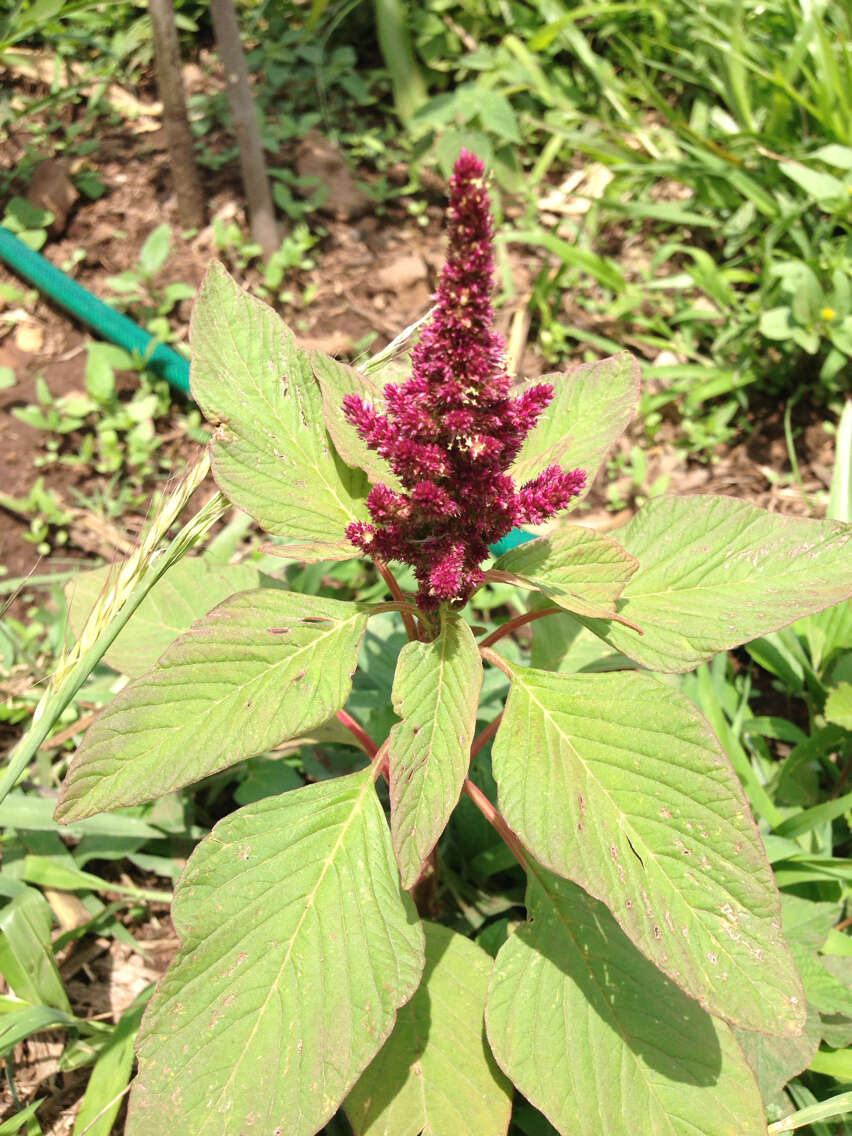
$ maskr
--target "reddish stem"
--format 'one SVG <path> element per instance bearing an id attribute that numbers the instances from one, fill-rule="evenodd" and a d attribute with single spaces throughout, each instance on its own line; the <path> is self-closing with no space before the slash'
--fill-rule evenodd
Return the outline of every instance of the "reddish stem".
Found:
<path id="1" fill-rule="evenodd" d="M 527 870 L 528 866 L 525 852 L 518 838 L 485 794 L 470 780 L 466 778 L 463 788 L 464 792 L 480 811 L 485 818 L 495 829 L 506 843 L 521 866 Z"/>
<path id="2" fill-rule="evenodd" d="M 386 740 L 377 750 L 372 759 L 373 775 L 373 781 L 377 780 L 381 776 L 389 783 L 389 761 L 388 756 L 389 740 Z"/>
<path id="3" fill-rule="evenodd" d="M 496 733 L 502 720 L 503 711 L 485 728 L 481 732 L 472 742 L 470 753 L 471 760 L 473 760 L 483 747 Z"/>
<path id="4" fill-rule="evenodd" d="M 480 655 L 487 661 L 498 667 L 511 681 L 512 677 L 512 672 L 508 663 L 498 654 L 489 648 L 484 646 L 480 646 Z"/>
<path id="5" fill-rule="evenodd" d="M 345 710 L 339 710 L 336 715 L 337 719 L 356 737 L 367 753 L 371 760 L 375 758 L 378 752 L 379 748 L 367 734 L 361 725 L 354 720 Z"/>
<path id="6" fill-rule="evenodd" d="M 383 562 L 374 558 L 374 564 L 381 575 L 394 599 L 401 603 L 408 603 L 393 574 Z M 416 641 L 420 639 L 414 619 L 410 613 L 404 610 L 401 613 L 406 632 L 410 641 Z"/>
<path id="7" fill-rule="evenodd" d="M 502 638 L 524 625 L 548 615 L 557 614 L 562 610 L 557 607 L 539 609 L 524 613 L 509 620 L 487 636 L 480 642 L 480 647 L 489 647 Z"/>

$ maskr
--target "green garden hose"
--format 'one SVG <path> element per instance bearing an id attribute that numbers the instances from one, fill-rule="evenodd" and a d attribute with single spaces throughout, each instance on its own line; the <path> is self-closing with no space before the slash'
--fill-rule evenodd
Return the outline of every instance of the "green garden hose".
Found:
<path id="1" fill-rule="evenodd" d="M 6 228 L 0 225 L 0 257 L 15 273 L 28 281 L 76 318 L 87 324 L 103 338 L 144 359 L 147 366 L 169 382 L 172 387 L 186 395 L 190 394 L 188 361 L 152 336 L 126 316 L 116 311 L 100 300 L 39 254 L 28 247 Z"/>

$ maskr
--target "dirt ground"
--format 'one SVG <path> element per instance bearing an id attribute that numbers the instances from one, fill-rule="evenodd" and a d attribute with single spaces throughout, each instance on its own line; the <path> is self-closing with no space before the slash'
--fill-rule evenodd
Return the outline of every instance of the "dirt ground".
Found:
<path id="1" fill-rule="evenodd" d="M 369 350 L 376 351 L 428 309 L 443 255 L 443 202 L 440 182 L 432 187 L 424 226 L 417 223 L 401 205 L 392 203 L 380 212 L 352 181 L 346 168 L 321 139 L 288 155 L 295 166 L 325 161 L 322 176 L 338 189 L 322 222 L 327 234 L 313 252 L 317 265 L 310 273 L 296 272 L 288 283 L 297 296 L 314 285 L 313 300 L 281 311 L 304 344 L 347 357 L 375 331 Z M 14 497 L 24 497 L 39 474 L 74 512 L 69 544 L 60 556 L 40 563 L 33 544 L 24 539 L 28 523 L 10 510 L 0 509 L 0 562 L 11 579 L 96 557 L 110 561 L 129 553 L 144 521 L 144 508 L 110 521 L 75 503 L 74 490 L 89 498 L 106 480 L 91 469 L 55 465 L 36 470 L 34 463 L 44 452 L 45 435 L 19 421 L 10 411 L 35 401 L 35 377 L 42 376 L 55 397 L 84 390 L 85 344 L 90 332 L 43 298 L 17 312 L 12 304 L 0 316 L 0 366 L 13 369 L 18 383 L 0 394 L 0 448 L 3 454 L 2 492 Z M 136 128 L 127 124 L 100 138 L 97 171 L 107 190 L 97 201 L 70 197 L 68 171 L 61 165 L 43 170 L 39 201 L 65 201 L 43 253 L 58 265 L 80 248 L 86 251 L 75 278 L 96 295 L 107 296 L 106 278 L 136 266 L 143 239 L 163 220 L 180 230 L 163 137 L 143 116 Z M 668 440 L 649 449 L 647 483 L 666 475 L 670 494 L 729 493 L 778 512 L 821 515 L 816 498 L 828 489 L 833 461 L 832 441 L 816 418 L 799 420 L 798 457 L 804 491 L 792 480 L 780 408 L 755 411 L 736 443 L 718 453 L 712 465 L 689 459 L 674 445 L 676 422 L 665 425 Z M 77 1013 L 111 1018 L 125 1008 L 146 984 L 164 972 L 177 943 L 164 908 L 135 933 L 148 937 L 146 959 L 113 940 L 98 939 L 73 946 L 60 962 Z M 45 1094 L 49 1099 L 38 1114 L 45 1133 L 68 1134 L 88 1071 L 59 1072 L 63 1036 L 46 1032 L 18 1048 L 16 1075 L 23 1101 Z M 157 284 L 180 281 L 197 287 L 216 252 L 210 225 L 189 241 L 177 240 Z M 209 216 L 242 221 L 241 191 L 236 169 L 227 168 L 206 177 Z M 631 514 L 636 488 L 625 474 L 615 484 L 627 507 L 615 513 L 607 507 L 604 478 L 599 479 L 581 521 L 603 530 L 619 526 Z M 498 313 L 503 333 L 522 328 L 525 300 L 541 261 L 516 257 L 514 265 L 518 302 Z M 195 447 L 172 422 L 164 427 L 177 469 Z M 532 347 L 524 346 L 518 373 L 532 377 L 548 369 Z M 20 157 L 20 140 L 7 142 L 0 160 L 8 170 Z M 185 339 L 191 303 L 183 301 L 172 323 Z M 625 455 L 640 435 L 638 426 L 621 442 Z M 0 265 L 0 283 L 21 285 L 5 266 Z M 122 390 L 131 391 L 135 380 L 132 374 L 122 376 Z M 13 1105 L 0 1096 L 0 1118 Z M 66 444 L 72 449 L 80 440 L 70 434 Z"/>

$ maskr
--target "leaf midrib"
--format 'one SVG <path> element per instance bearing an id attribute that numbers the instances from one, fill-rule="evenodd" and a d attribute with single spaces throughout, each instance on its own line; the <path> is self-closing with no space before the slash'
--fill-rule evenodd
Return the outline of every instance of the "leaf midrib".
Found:
<path id="1" fill-rule="evenodd" d="M 209 1119 L 218 1112 L 224 1096 L 234 1079 L 259 1028 L 274 992 L 278 987 L 285 969 L 289 963 L 294 947 L 302 927 L 309 913 L 313 908 L 317 893 L 332 865 L 343 841 L 356 816 L 363 811 L 363 802 L 367 793 L 373 791 L 372 772 L 369 768 L 362 773 L 363 784 L 359 793 L 353 798 L 351 811 L 347 819 L 341 826 L 339 834 L 324 863 L 315 885 L 306 899 L 302 914 L 290 937 L 286 952 L 273 981 L 269 985 L 266 997 L 255 1015 L 255 1021 L 238 1057 L 235 1059 L 232 1070 L 217 1099 L 215 1110 L 210 1110 L 207 1115 Z"/>
<path id="2" fill-rule="evenodd" d="M 628 1043 L 628 1032 L 623 1026 L 611 1002 L 607 999 L 596 972 L 587 962 L 581 947 L 572 930 L 570 923 L 565 919 L 559 906 L 538 871 L 536 862 L 531 860 L 527 869 L 532 872 L 543 894 L 546 895 L 557 918 L 564 928 L 582 965 L 599 992 L 601 1002 L 614 1023 L 623 1043 L 623 1053 L 629 1052 L 633 1059 L 633 1063 L 646 1085 L 649 1096 L 656 1101 L 660 1114 L 667 1122 L 671 1119 L 649 1078 L 645 1074 L 645 1067 Z M 673 1136 L 677 1136 L 677 1129 L 671 1128 Z"/>
<path id="3" fill-rule="evenodd" d="M 739 960 L 707 925 L 697 917 L 683 895 L 681 888 L 662 867 L 655 852 L 650 848 L 642 835 L 637 832 L 624 810 L 617 805 L 610 792 L 593 772 L 546 706 L 535 697 L 530 688 L 521 682 L 520 686 L 551 723 L 553 727 L 565 741 L 580 766 L 584 769 L 589 780 L 595 784 L 609 803 L 619 820 L 619 827 L 625 834 L 629 833 L 634 836 L 637 845 L 654 865 L 662 878 L 671 885 L 673 892 L 690 915 L 691 921 L 696 922 L 703 928 L 713 944 L 724 957 L 729 958 L 748 985 L 753 988 L 755 984 L 748 976 Z M 703 968 L 698 973 L 711 981 L 704 982 L 707 989 L 713 989 L 712 975 Z M 694 954 L 690 952 L 688 956 L 694 967 L 696 962 Z"/>

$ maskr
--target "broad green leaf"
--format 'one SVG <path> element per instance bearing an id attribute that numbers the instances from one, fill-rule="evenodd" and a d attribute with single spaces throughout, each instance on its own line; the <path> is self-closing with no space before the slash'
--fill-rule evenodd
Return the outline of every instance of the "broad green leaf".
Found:
<path id="1" fill-rule="evenodd" d="M 818 159 L 842 169 L 852 170 L 852 148 L 836 144 L 828 144 L 821 147 L 809 155 L 809 159 Z"/>
<path id="2" fill-rule="evenodd" d="M 710 727 L 684 694 L 641 672 L 571 676 L 513 666 L 511 691 L 491 755 L 502 814 L 537 860 L 606 903 L 621 926 L 643 952 L 709 1011 L 744 1027 L 774 1033 L 799 1033 L 805 1012 L 804 996 L 781 930 L 780 899 L 742 788 Z"/>
<path id="3" fill-rule="evenodd" d="M 566 469 L 581 468 L 587 472 L 586 490 L 574 501 L 580 500 L 590 488 L 596 474 L 611 449 L 633 417 L 639 399 L 639 368 L 635 358 L 625 352 L 594 363 L 580 365 L 566 372 L 545 375 L 536 381 L 552 383 L 555 393 L 553 399 L 526 440 L 510 472 L 518 484 L 530 480 L 554 463 Z"/>
<path id="4" fill-rule="evenodd" d="M 816 613 L 792 625 L 792 631 L 807 644 L 814 670 L 820 673 L 835 652 L 852 648 L 852 602 L 847 601 Z"/>
<path id="5" fill-rule="evenodd" d="M 189 1136 L 241 1136 L 248 1131 L 313 1136 L 331 1116 L 392 1031 L 397 1010 L 417 990 L 424 964 L 423 933 L 411 900 L 401 888 L 384 816 L 369 770 L 248 805 L 219 823 L 191 856 L 178 889 L 172 915 L 183 944 L 145 1014 L 139 1045 L 140 1069 L 131 1098 L 126 1136 L 152 1136 L 167 1116 L 170 1130 Z"/>
<path id="6" fill-rule="evenodd" d="M 31 1003 L 43 1004 L 70 1014 L 71 1007 L 56 965 L 51 942 L 53 919 L 50 907 L 40 892 L 26 887 L 0 910 L 0 971 L 9 987 L 17 996 Z"/>
<path id="7" fill-rule="evenodd" d="M 844 976 L 845 980 L 838 978 L 824 965 L 826 958 L 793 943 L 792 948 L 794 957 L 803 982 L 808 1002 L 819 1011 L 826 1014 L 842 1014 L 852 1017 L 852 990 L 850 986 L 848 973 Z M 828 956 L 828 964 L 840 962 L 842 964 L 850 961 L 845 959 L 832 959 Z"/>
<path id="8" fill-rule="evenodd" d="M 319 542 L 338 549 L 337 559 L 357 555 L 343 535 L 349 522 L 368 518 L 364 503 L 367 487 L 365 475 L 346 466 L 334 450 L 323 424 L 321 394 L 313 377 L 307 355 L 296 346 L 294 338 L 273 310 L 242 291 L 219 264 L 214 263 L 204 280 L 191 320 L 192 363 L 191 382 L 193 395 L 207 418 L 221 423 L 212 442 L 213 474 L 224 493 L 270 532 L 303 542 Z"/>
<path id="9" fill-rule="evenodd" d="M 768 1102 L 779 1093 L 787 1082 L 807 1068 L 819 1047 L 822 1028 L 819 1014 L 809 1005 L 803 1033 L 797 1037 L 775 1037 L 735 1028 L 733 1032 L 743 1049 L 760 1088 L 764 1100 Z"/>
<path id="10" fill-rule="evenodd" d="M 441 835 L 460 796 L 469 761 L 482 680 L 482 665 L 476 643 L 467 623 L 454 612 L 443 611 L 439 636 L 431 643 L 408 643 L 400 654 L 392 691 L 393 708 L 403 720 L 391 730 L 388 749 L 392 840 L 405 888 L 416 884 L 425 860 Z"/>
<path id="11" fill-rule="evenodd" d="M 598 637 L 581 624 L 577 618 L 565 612 L 541 619 L 532 624 L 533 641 L 530 656 L 530 665 L 541 669 L 568 673 L 631 669 L 632 661 L 612 650 Z"/>
<path id="12" fill-rule="evenodd" d="M 319 351 L 314 351 L 311 356 L 313 372 L 321 388 L 323 412 L 326 427 L 340 456 L 352 467 L 364 470 L 372 480 L 382 482 L 397 490 L 400 484 L 386 461 L 368 447 L 345 417 L 342 405 L 345 396 L 353 393 L 382 413 L 384 405 L 381 384 L 377 381 L 378 375 L 369 376 L 330 357 Z"/>
<path id="13" fill-rule="evenodd" d="M 625 936 L 606 909 L 576 886 L 533 865 L 527 897 L 529 922 L 511 936 L 497 955 L 486 1008 L 487 1035 L 498 1063 L 519 1089 L 564 1136 L 612 1136 L 615 1132 L 650 1136 L 765 1136 L 766 1126 L 758 1088 L 729 1027 L 713 1019 L 649 962 Z"/>
<path id="14" fill-rule="evenodd" d="M 831 1047 L 835 1049 L 842 1049 L 852 1046 L 852 1017 L 841 1014 L 821 1014 L 820 1018 L 822 1039 Z"/>
<path id="15" fill-rule="evenodd" d="M 821 1050 L 816 1054 L 809 1067 L 811 1071 L 831 1077 L 838 1081 L 845 1083 L 852 1083 L 852 1048 L 840 1051 L 832 1052 Z M 850 1110 L 848 1100 L 843 1111 L 848 1114 Z M 821 1112 L 820 1116 L 826 1114 Z"/>
<path id="16" fill-rule="evenodd" d="M 138 608 L 129 624 L 118 636 L 104 656 L 104 661 L 118 671 L 134 678 L 149 670 L 170 644 L 199 618 L 233 594 L 259 587 L 260 572 L 248 565 L 212 566 L 203 558 L 188 558 L 176 564 L 156 583 Z M 115 566 L 109 565 L 75 576 L 65 589 L 69 605 L 69 622 L 74 635 L 78 637 L 93 606 L 116 572 Z"/>
<path id="17" fill-rule="evenodd" d="M 667 672 L 686 672 L 719 652 L 752 640 L 852 595 L 852 525 L 770 514 L 752 504 L 731 498 L 713 496 L 686 498 L 654 498 L 617 534 L 619 541 L 641 566 L 625 586 L 617 605 L 620 615 L 642 629 L 643 635 L 622 624 L 582 618 L 588 627 L 616 649 L 650 669 Z"/>
<path id="18" fill-rule="evenodd" d="M 831 175 L 797 163 L 787 163 L 783 162 L 778 164 L 780 170 L 804 190 L 810 196 L 820 202 L 841 201 L 848 196 L 847 186 L 842 180 Z"/>
<path id="19" fill-rule="evenodd" d="M 842 903 L 811 901 L 794 895 L 786 894 L 782 896 L 782 909 L 785 937 L 791 945 L 795 943 L 813 952 L 817 952 L 822 949 L 832 929 L 842 918 L 844 908 Z"/>
<path id="20" fill-rule="evenodd" d="M 493 565 L 493 571 L 509 574 L 520 585 L 539 590 L 557 605 L 570 611 L 592 617 L 605 618 L 616 610 L 615 603 L 625 584 L 638 568 L 638 562 L 614 541 L 589 529 L 576 525 L 564 524 L 546 536 L 523 544 L 499 557 Z"/>
<path id="21" fill-rule="evenodd" d="M 308 563 L 330 562 L 358 558 L 364 554 L 346 541 L 332 541 L 312 540 L 303 542 L 298 541 L 280 545 L 269 544 L 262 546 L 261 551 L 266 554 L 277 556 L 293 561 L 300 561 Z"/>
<path id="22" fill-rule="evenodd" d="M 507 1131 L 511 1110 L 511 1086 L 497 1068 L 484 1038 L 484 1010 L 493 960 L 472 941 L 440 925 L 425 922 L 426 962 L 420 987 L 410 1002 L 399 1011 L 394 1032 L 347 1098 L 345 1108 L 356 1136 L 501 1136 Z"/>
<path id="23" fill-rule="evenodd" d="M 825 706 L 825 716 L 827 720 L 847 730 L 852 731 L 852 684 L 845 682 L 841 682 L 829 693 Z"/>
<path id="24" fill-rule="evenodd" d="M 521 145 L 521 137 L 515 112 L 509 100 L 498 92 L 492 89 L 483 87 L 478 88 L 479 104 L 478 111 L 481 123 L 484 129 L 507 141 Z"/>
<path id="25" fill-rule="evenodd" d="M 259 589 L 234 596 L 198 622 L 168 649 L 152 670 L 125 688 L 104 710 L 87 733 L 68 771 L 56 818 L 77 820 L 105 809 L 150 800 L 305 733 L 327 721 L 343 706 L 348 696 L 367 617 L 356 605 L 272 589 Z"/>
<path id="26" fill-rule="evenodd" d="M 168 223 L 162 223 L 150 233 L 143 244 L 139 254 L 139 266 L 144 276 L 152 276 L 160 270 L 168 257 L 171 240 L 171 229 Z"/>

